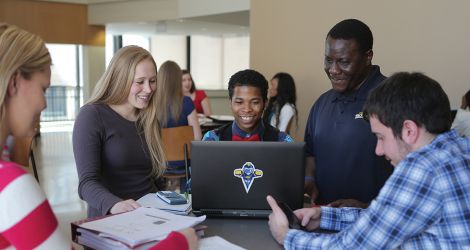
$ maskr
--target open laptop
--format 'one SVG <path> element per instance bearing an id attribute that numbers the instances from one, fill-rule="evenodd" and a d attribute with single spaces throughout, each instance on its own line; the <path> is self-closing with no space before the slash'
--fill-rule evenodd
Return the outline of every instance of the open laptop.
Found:
<path id="1" fill-rule="evenodd" d="M 276 200 L 286 202 L 293 210 L 303 207 L 304 169 L 304 142 L 295 142 L 291 143 L 281 142 L 251 142 L 217 141 L 192 141 L 191 147 L 192 208 L 195 215 L 204 214 L 208 216 L 253 217 L 266 217 L 272 212 L 266 200 L 268 194 L 272 195 Z"/>

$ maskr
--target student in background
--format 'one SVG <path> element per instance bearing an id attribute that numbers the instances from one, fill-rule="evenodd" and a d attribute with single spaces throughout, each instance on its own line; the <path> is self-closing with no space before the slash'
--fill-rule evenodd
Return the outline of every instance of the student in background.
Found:
<path id="1" fill-rule="evenodd" d="M 97 84 L 88 103 L 82 107 L 75 122 L 73 133 L 73 147 L 79 178 L 78 195 L 88 203 L 88 217 L 93 217 L 130 211 L 140 207 L 136 200 L 145 195 L 157 191 L 156 181 L 163 173 L 165 169 L 165 159 L 160 136 L 160 128 L 157 118 L 157 100 L 154 96 L 157 77 L 156 65 L 150 53 L 144 49 L 137 46 L 128 46 L 119 50 L 114 56 L 109 66 Z M 196 246 L 197 238 L 193 229 L 187 229 L 177 233 L 172 234 L 166 239 L 172 243 L 161 243 L 175 246 L 182 243 L 186 247 Z"/>
<path id="2" fill-rule="evenodd" d="M 235 121 L 219 128 L 205 133 L 203 140 L 210 141 L 284 141 L 289 142 L 294 141 L 290 136 L 267 123 L 263 122 L 262 115 L 267 99 L 268 83 L 264 76 L 258 72 L 254 70 L 247 69 L 236 73 L 230 78 L 228 86 L 230 105 Z"/>
<path id="3" fill-rule="evenodd" d="M 468 110 L 470 103 L 470 89 L 462 98 L 461 106 L 460 109 L 458 109 L 453 122 L 451 127 L 457 131 L 459 135 L 463 136 L 470 137 L 470 111 Z"/>
<path id="4" fill-rule="evenodd" d="M 208 116 L 212 115 L 212 112 L 210 103 L 209 99 L 206 94 L 205 91 L 196 89 L 195 84 L 191 75 L 189 71 L 187 70 L 182 70 L 182 86 L 183 94 L 186 96 L 190 97 L 194 104 L 197 113 L 199 114 L 203 114 L 204 116 Z"/>
<path id="5" fill-rule="evenodd" d="M 202 134 L 197 115 L 193 102 L 190 97 L 183 95 L 181 80 L 182 78 L 182 72 L 179 66 L 174 61 L 166 61 L 160 66 L 160 70 L 157 79 L 159 89 L 157 92 L 157 103 L 158 111 L 156 114 L 160 123 L 163 128 L 168 128 L 182 126 L 192 126 L 195 140 L 201 140 Z"/>
<path id="6" fill-rule="evenodd" d="M 36 132 L 35 128 L 40 116 L 41 111 L 46 108 L 46 101 L 44 93 L 50 85 L 51 71 L 51 58 L 43 40 L 37 36 L 12 25 L 0 22 L 0 98 L 1 102 L 0 115 L 0 147 L 2 153 L 8 137 L 12 135 L 20 137 L 34 136 Z M 59 230 L 58 221 L 53 213 L 50 205 L 34 177 L 26 172 L 17 164 L 0 159 L 0 249 L 11 247 L 18 249 L 71 249 L 71 243 Z"/>
<path id="7" fill-rule="evenodd" d="M 158 111 L 156 115 L 163 129 L 182 126 L 192 126 L 195 141 L 196 140 L 201 140 L 202 136 L 202 132 L 199 123 L 197 113 L 194 107 L 194 104 L 190 97 L 183 95 L 182 84 L 182 72 L 178 64 L 172 61 L 165 61 L 160 67 L 157 79 L 159 89 L 157 92 L 157 107 Z M 179 188 L 182 193 L 186 190 L 186 178 L 168 178 L 166 181 L 166 185 L 165 189 L 170 190 L 176 190 Z M 174 174 L 184 173 L 186 171 L 184 161 L 167 161 L 167 173 Z"/>
<path id="8" fill-rule="evenodd" d="M 273 212 L 270 216 L 269 225 L 274 238 L 287 249 L 470 249 L 470 139 L 458 135 L 451 127 L 451 116 L 449 100 L 442 88 L 436 81 L 420 73 L 405 73 L 393 74 L 370 93 L 364 107 L 364 118 L 369 120 L 372 131 L 376 137 L 376 155 L 384 155 L 394 167 L 393 173 L 367 209 L 323 207 L 307 208 L 296 210 L 295 214 L 308 231 L 289 230 L 287 218 L 271 196 L 267 198 Z M 323 234 L 311 231 L 319 228 L 341 232 L 332 234 Z"/>
<path id="9" fill-rule="evenodd" d="M 279 72 L 271 79 L 268 91 L 268 97 L 269 99 L 267 107 L 264 113 L 264 121 L 277 128 L 281 131 L 290 134 L 290 128 L 292 127 L 292 123 L 294 120 L 297 127 L 297 116 L 298 112 L 296 106 L 296 89 L 293 77 L 289 73 Z"/>

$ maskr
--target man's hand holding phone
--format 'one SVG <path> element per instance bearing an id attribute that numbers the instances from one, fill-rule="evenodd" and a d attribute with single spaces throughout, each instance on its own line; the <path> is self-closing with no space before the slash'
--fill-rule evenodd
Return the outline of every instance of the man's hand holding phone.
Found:
<path id="1" fill-rule="evenodd" d="M 294 213 L 299 220 L 303 228 L 301 229 L 308 231 L 312 231 L 318 229 L 320 225 L 321 213 L 321 208 L 318 206 L 314 206 L 316 207 L 298 209 L 298 210 L 294 211 Z"/>
<path id="2" fill-rule="evenodd" d="M 296 229 L 306 230 L 310 231 L 314 230 L 318 228 L 320 223 L 321 210 L 319 207 L 307 208 L 299 209 L 294 212 L 284 203 L 278 204 L 272 196 L 268 195 L 267 200 L 273 212 L 269 216 L 269 222 L 268 222 L 270 230 L 273 236 L 279 244 L 283 245 L 284 239 L 289 229 L 289 228 Z"/>
<path id="3" fill-rule="evenodd" d="M 282 210 L 286 216 L 289 224 L 289 228 L 292 229 L 305 230 L 305 227 L 301 225 L 301 223 L 300 221 L 294 213 L 293 211 L 286 203 L 282 202 L 278 202 L 278 205 Z"/>
<path id="4" fill-rule="evenodd" d="M 269 216 L 269 220 L 268 224 L 272 235 L 277 242 L 282 245 L 283 245 L 284 239 L 289 229 L 289 222 L 286 215 L 285 215 L 283 211 L 278 205 L 274 198 L 272 196 L 268 195 L 267 197 L 267 201 L 270 206 L 272 210 L 272 212 Z"/>

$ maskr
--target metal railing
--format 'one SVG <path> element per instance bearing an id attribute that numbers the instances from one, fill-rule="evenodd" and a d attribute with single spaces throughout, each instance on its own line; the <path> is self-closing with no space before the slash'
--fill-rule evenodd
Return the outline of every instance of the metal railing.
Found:
<path id="1" fill-rule="evenodd" d="M 76 116 L 81 105 L 83 101 L 82 95 L 82 91 L 81 87 L 69 86 L 50 86 L 45 95 L 47 102 L 47 108 L 42 112 L 41 117 L 41 122 L 52 121 L 70 121 L 75 120 Z"/>

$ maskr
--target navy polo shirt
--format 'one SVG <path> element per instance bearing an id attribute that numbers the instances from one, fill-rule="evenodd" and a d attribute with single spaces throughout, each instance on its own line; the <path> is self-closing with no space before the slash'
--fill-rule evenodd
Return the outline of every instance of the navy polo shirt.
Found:
<path id="1" fill-rule="evenodd" d="M 320 96 L 310 111 L 304 138 L 307 146 L 307 156 L 315 156 L 315 181 L 319 191 L 318 204 L 326 204 L 339 199 L 354 199 L 369 203 L 375 197 L 393 170 L 392 166 L 382 157 L 378 157 L 375 153 L 376 139 L 375 135 L 371 132 L 370 125 L 362 119 L 362 112 L 368 93 L 386 78 L 381 74 L 379 66 L 374 65 L 371 72 L 358 90 L 346 96 L 331 89 Z"/>

